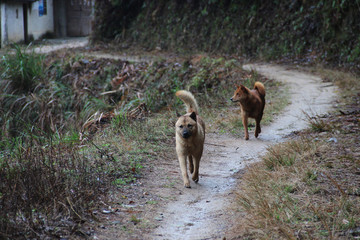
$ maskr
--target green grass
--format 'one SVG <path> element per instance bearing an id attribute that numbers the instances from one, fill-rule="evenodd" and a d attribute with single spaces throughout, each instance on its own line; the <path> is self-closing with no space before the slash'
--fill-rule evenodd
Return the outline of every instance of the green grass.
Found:
<path id="1" fill-rule="evenodd" d="M 9 53 L 4 55 L 1 60 L 1 67 L 2 71 L 1 76 L 3 79 L 10 80 L 12 87 L 14 90 L 22 93 L 25 92 L 33 91 L 36 86 L 41 83 L 42 78 L 43 79 L 45 71 L 44 56 L 36 54 L 33 52 L 29 54 L 18 45 L 14 45 L 13 50 L 15 54 Z"/>

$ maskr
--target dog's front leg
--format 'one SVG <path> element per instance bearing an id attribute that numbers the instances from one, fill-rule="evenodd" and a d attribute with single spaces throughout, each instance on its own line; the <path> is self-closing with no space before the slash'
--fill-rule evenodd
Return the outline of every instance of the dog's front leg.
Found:
<path id="1" fill-rule="evenodd" d="M 247 114 L 243 112 L 242 115 L 242 120 L 244 129 L 245 135 L 244 139 L 247 140 L 249 139 L 248 126 L 248 118 Z"/>
<path id="2" fill-rule="evenodd" d="M 199 180 L 199 168 L 200 158 L 198 157 L 194 157 L 194 172 L 192 176 L 192 180 L 197 183 Z"/>
<path id="3" fill-rule="evenodd" d="M 189 170 L 191 174 L 193 173 L 194 169 L 193 159 L 191 155 L 188 156 L 189 162 Z"/>
<path id="4" fill-rule="evenodd" d="M 187 167 L 186 156 L 179 156 L 179 162 L 182 174 L 184 185 L 186 188 L 190 188 L 190 184 L 189 179 L 187 172 Z"/>

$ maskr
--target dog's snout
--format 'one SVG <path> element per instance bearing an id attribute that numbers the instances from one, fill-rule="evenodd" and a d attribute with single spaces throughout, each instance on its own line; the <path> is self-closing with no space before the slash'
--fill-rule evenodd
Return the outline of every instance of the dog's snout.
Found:
<path id="1" fill-rule="evenodd" d="M 230 98 L 231 101 L 233 101 L 233 98 Z"/>
<path id="2" fill-rule="evenodd" d="M 190 136 L 191 135 L 189 131 L 185 130 L 184 130 L 182 134 L 183 137 L 185 138 L 189 138 Z"/>

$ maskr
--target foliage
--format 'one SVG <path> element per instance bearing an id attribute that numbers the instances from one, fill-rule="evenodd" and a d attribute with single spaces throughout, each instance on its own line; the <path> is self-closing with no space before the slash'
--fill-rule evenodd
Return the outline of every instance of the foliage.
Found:
<path id="1" fill-rule="evenodd" d="M 96 34 L 97 33 L 101 33 L 101 35 L 93 34 L 92 38 L 95 40 L 99 40 L 101 36 L 105 38 L 111 38 L 116 36 L 120 36 L 125 33 L 125 29 L 129 27 L 130 22 L 135 18 L 138 13 L 142 8 L 143 0 L 132 0 L 128 1 L 118 0 L 112 0 L 110 1 L 95 1 L 95 14 L 97 17 L 94 24 Z"/>
<path id="2" fill-rule="evenodd" d="M 196 1 L 163 1 L 157 2 L 144 0 L 142 1 L 129 1 L 125 4 L 121 1 L 108 3 L 106 9 L 99 3 L 96 16 L 97 21 L 110 24 L 97 24 L 98 28 L 94 32 L 94 36 L 103 36 L 108 39 L 115 39 L 126 46 L 133 44 L 140 45 L 149 50 L 157 48 L 179 51 L 204 51 L 214 53 L 222 53 L 261 57 L 269 59 L 276 59 L 280 57 L 289 57 L 298 58 L 305 62 L 312 61 L 326 61 L 354 66 L 358 61 L 360 45 L 359 38 L 356 34 L 359 27 L 359 0 L 304 1 L 296 0 L 291 2 L 285 1 L 248 1 L 244 0 L 210 1 L 206 0 Z M 114 20 L 114 13 L 118 14 L 119 5 L 126 5 L 124 19 L 121 19 L 122 13 Z M 139 7 L 135 8 L 127 7 L 135 3 Z"/>

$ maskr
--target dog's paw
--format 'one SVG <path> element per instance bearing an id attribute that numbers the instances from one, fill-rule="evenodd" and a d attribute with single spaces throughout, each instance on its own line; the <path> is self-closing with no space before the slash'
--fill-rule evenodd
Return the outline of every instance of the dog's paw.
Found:
<path id="1" fill-rule="evenodd" d="M 255 134 L 254 134 L 256 138 L 258 137 L 261 132 L 261 129 L 257 129 L 255 132 Z"/>
<path id="2" fill-rule="evenodd" d="M 197 178 L 198 179 L 194 179 L 192 180 L 196 183 L 198 183 L 199 179 Z"/>
<path id="3" fill-rule="evenodd" d="M 249 140 L 249 137 L 248 136 L 243 138 L 246 140 Z"/>
<path id="4" fill-rule="evenodd" d="M 190 183 L 185 183 L 184 186 L 186 188 L 191 188 Z"/>

